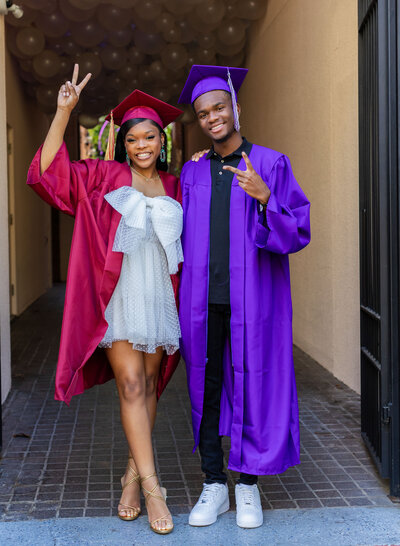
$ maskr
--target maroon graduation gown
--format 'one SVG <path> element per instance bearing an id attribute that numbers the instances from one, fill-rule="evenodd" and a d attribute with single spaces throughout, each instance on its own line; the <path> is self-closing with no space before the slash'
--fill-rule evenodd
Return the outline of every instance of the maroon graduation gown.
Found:
<path id="1" fill-rule="evenodd" d="M 115 161 L 89 160 L 71 162 L 64 142 L 48 168 L 41 176 L 40 171 L 41 147 L 37 152 L 29 169 L 27 182 L 42 199 L 59 210 L 75 217 L 75 222 L 70 254 L 59 355 L 56 374 L 55 399 L 69 403 L 72 397 L 97 384 L 101 384 L 113 378 L 113 373 L 103 350 L 97 348 L 108 327 L 104 313 L 120 275 L 123 253 L 112 251 L 115 235 L 121 216 L 104 198 L 106 194 L 124 185 L 131 186 L 132 178 L 129 166 Z M 177 352 L 170 356 L 164 355 L 161 365 L 157 391 L 159 397 L 178 364 L 180 356 Z M 180 186 L 177 177 L 163 172 L 159 172 L 166 194 L 181 202 Z M 178 275 L 171 275 L 176 300 L 177 302 Z"/>

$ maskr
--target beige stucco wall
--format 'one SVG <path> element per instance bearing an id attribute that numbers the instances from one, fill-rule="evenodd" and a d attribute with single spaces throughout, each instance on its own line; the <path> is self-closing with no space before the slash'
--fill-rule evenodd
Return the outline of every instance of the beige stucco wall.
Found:
<path id="1" fill-rule="evenodd" d="M 26 176 L 31 161 L 37 149 L 43 140 L 48 128 L 48 117 L 38 109 L 33 100 L 28 98 L 23 90 L 21 81 L 18 76 L 16 63 L 6 51 L 6 81 L 7 123 L 12 131 L 14 144 L 12 154 L 13 179 L 11 183 L 13 187 L 14 200 L 15 258 L 15 314 L 20 314 L 51 285 L 51 216 L 50 207 L 43 202 L 26 184 Z"/>
<path id="2" fill-rule="evenodd" d="M 311 202 L 312 241 L 308 248 L 291 257 L 292 288 L 294 308 L 294 342 L 348 385 L 359 392 L 359 259 L 358 236 L 358 161 L 357 0 L 269 0 L 265 18 L 251 34 L 246 63 L 249 72 L 239 97 L 243 109 L 242 118 L 243 132 L 250 140 L 286 153 L 290 157 L 295 174 Z"/>
<path id="3" fill-rule="evenodd" d="M 11 363 L 10 340 L 10 321 L 9 298 L 9 261 L 8 238 L 8 207 L 7 156 L 7 137 L 6 114 L 5 77 L 5 50 L 4 27 L 4 18 L 0 15 L 0 166 L 0 240 L 0 350 L 1 372 L 1 404 L 5 399 L 11 386 Z"/>

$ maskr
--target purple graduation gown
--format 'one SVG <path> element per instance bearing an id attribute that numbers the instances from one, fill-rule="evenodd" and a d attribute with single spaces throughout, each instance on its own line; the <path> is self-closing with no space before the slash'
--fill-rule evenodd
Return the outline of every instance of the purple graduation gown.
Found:
<path id="1" fill-rule="evenodd" d="M 230 210 L 230 288 L 231 310 L 231 351 L 227 342 L 224 360 L 224 375 L 221 399 L 220 434 L 232 437 L 228 468 L 240 472 L 257 475 L 281 473 L 300 462 L 298 409 L 292 350 L 292 311 L 288 254 L 302 249 L 310 242 L 309 202 L 294 178 L 288 157 L 259 145 L 253 145 L 249 158 L 254 168 L 272 191 L 265 213 L 259 213 L 257 201 L 244 192 L 234 175 L 232 183 Z M 207 325 L 211 183 L 210 162 L 204 156 L 197 162 L 189 162 L 184 165 L 181 176 L 183 199 L 184 225 L 182 238 L 184 254 L 180 291 L 180 318 L 182 334 L 181 352 L 186 363 L 188 384 L 192 407 L 192 423 L 196 450 L 198 444 L 203 408 L 205 373 L 207 358 Z M 243 158 L 237 168 L 246 170 Z"/>

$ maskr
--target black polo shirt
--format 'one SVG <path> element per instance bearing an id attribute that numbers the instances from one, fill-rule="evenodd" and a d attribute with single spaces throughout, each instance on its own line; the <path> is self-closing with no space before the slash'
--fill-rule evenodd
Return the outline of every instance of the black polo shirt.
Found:
<path id="1" fill-rule="evenodd" d="M 249 156 L 253 145 L 244 138 L 241 146 L 228 156 L 222 157 L 211 148 L 206 157 L 210 162 L 210 166 L 212 182 L 212 187 L 210 213 L 210 246 L 209 269 L 209 303 L 218 304 L 230 304 L 229 249 L 230 209 L 231 186 L 234 173 L 222 168 L 225 164 L 236 168 L 241 160 L 243 151 Z"/>

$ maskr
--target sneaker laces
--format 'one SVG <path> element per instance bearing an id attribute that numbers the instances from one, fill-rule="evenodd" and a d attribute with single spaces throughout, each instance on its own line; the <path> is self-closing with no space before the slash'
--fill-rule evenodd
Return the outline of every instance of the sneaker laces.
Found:
<path id="1" fill-rule="evenodd" d="M 255 492 L 254 488 L 246 487 L 239 486 L 240 496 L 241 494 L 241 499 L 244 504 L 251 505 L 255 505 L 256 503 Z"/>
<path id="2" fill-rule="evenodd" d="M 217 497 L 221 489 L 221 484 L 217 483 L 213 483 L 211 484 L 206 484 L 203 489 L 202 493 L 200 497 L 199 502 L 203 504 L 208 503 L 210 503 L 214 501 L 215 497 Z"/>

